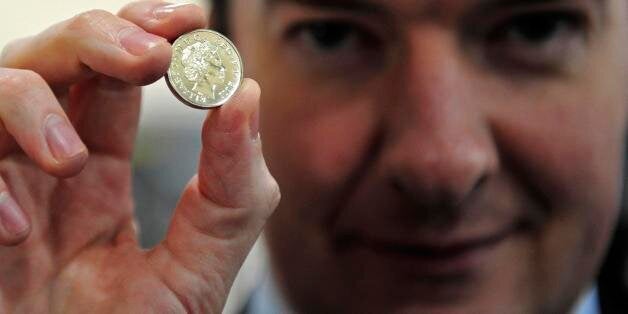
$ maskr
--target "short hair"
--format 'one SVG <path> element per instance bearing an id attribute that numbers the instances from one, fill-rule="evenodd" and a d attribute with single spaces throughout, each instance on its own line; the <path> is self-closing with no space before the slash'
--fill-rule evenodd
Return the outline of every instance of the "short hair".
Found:
<path id="1" fill-rule="evenodd" d="M 225 35 L 229 35 L 228 18 L 228 0 L 208 0 L 212 11 L 211 18 L 211 28 Z"/>

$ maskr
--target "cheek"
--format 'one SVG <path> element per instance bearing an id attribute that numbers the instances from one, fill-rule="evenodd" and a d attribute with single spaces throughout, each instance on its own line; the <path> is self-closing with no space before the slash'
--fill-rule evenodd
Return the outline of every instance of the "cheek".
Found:
<path id="1" fill-rule="evenodd" d="M 363 162 L 372 142 L 382 110 L 377 104 L 378 96 L 372 93 L 378 89 L 363 88 L 359 89 L 343 89 L 334 84 L 316 84 L 307 78 L 291 75 L 290 70 L 277 66 L 257 77 L 262 85 L 261 114 L 260 126 L 265 155 L 271 171 L 277 180 L 282 190 L 283 199 L 280 208 L 287 208 L 295 214 L 309 216 L 316 215 L 321 216 L 332 209 L 334 202 L 346 192 L 343 188 Z"/>
<path id="2" fill-rule="evenodd" d="M 319 116 L 306 117 L 294 128 L 300 130 L 291 138 L 291 142 L 295 144 L 296 150 L 305 153 L 298 158 L 298 162 L 303 166 L 302 170 L 310 179 L 312 184 L 321 185 L 338 186 L 357 168 L 367 144 L 372 128 L 369 124 L 369 110 L 361 106 L 342 108 L 332 114 L 323 114 Z"/>
<path id="3" fill-rule="evenodd" d="M 572 296 L 576 289 L 593 276 L 616 220 L 620 205 L 625 121 L 623 117 L 623 103 L 617 95 L 617 91 L 591 93 L 597 86 L 589 86 L 585 93 L 559 91 L 551 95 L 516 95 L 509 98 L 508 105 L 495 110 L 492 119 L 492 128 L 502 156 L 504 171 L 512 172 L 527 185 L 527 190 L 535 193 L 547 209 L 546 218 L 534 241 L 530 263 L 537 266 L 536 278 L 548 287 L 547 291 L 571 291 Z M 526 103 L 525 99 L 543 99 L 535 104 Z"/>
<path id="4" fill-rule="evenodd" d="M 263 109 L 261 125 L 265 149 L 271 169 L 283 188 L 297 187 L 301 191 L 308 191 L 308 194 L 324 194 L 338 189 L 353 173 L 358 168 L 375 128 L 375 115 L 371 106 L 366 102 L 357 101 L 338 103 L 338 99 L 321 95 L 315 97 L 306 93 L 274 92 L 268 87 L 266 91 L 267 98 L 263 98 L 262 102 L 273 108 Z M 299 87 L 290 90 L 300 91 Z M 273 94 L 280 97 L 272 97 Z"/>

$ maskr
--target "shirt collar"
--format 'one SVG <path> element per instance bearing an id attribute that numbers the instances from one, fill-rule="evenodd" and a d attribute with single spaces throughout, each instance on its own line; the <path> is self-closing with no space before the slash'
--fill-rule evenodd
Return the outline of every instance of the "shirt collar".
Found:
<path id="1" fill-rule="evenodd" d="M 285 313 L 290 314 L 296 312 L 291 310 L 281 292 L 275 279 L 270 271 L 265 277 L 258 289 L 254 291 L 248 304 L 249 314 Z M 594 286 L 584 293 L 576 304 L 571 314 L 600 314 L 599 301 L 597 287 Z"/>
<path id="2" fill-rule="evenodd" d="M 257 314 L 280 313 L 290 314 L 295 312 L 290 309 L 282 294 L 274 276 L 270 271 L 262 281 L 260 286 L 252 294 L 248 307 L 248 314 Z"/>
<path id="3" fill-rule="evenodd" d="M 572 312 L 572 314 L 600 314 L 599 300 L 597 288 L 595 286 L 590 289 L 582 296 Z"/>

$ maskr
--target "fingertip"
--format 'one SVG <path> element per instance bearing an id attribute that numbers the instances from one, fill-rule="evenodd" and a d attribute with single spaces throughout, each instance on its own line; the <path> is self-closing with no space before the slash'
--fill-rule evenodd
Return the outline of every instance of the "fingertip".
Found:
<path id="1" fill-rule="evenodd" d="M 259 137 L 259 103 L 261 94 L 261 90 L 260 86 L 256 81 L 252 79 L 246 78 L 243 82 L 242 90 L 243 96 L 243 103 L 245 103 L 248 120 L 249 130 L 248 128 L 249 136 L 253 141 L 257 141 Z"/>
<path id="2" fill-rule="evenodd" d="M 64 160 L 60 161 L 53 159 L 42 162 L 39 165 L 42 170 L 50 175 L 60 179 L 70 178 L 75 176 L 79 174 L 84 168 L 87 162 L 88 158 L 88 153 L 86 150 L 85 152 Z"/>
<path id="3" fill-rule="evenodd" d="M 79 174 L 84 168 L 87 162 L 89 154 L 86 148 L 85 150 L 76 155 L 61 161 L 54 160 L 51 165 L 47 166 L 44 170 L 48 173 L 58 178 L 68 178 L 73 177 Z"/>
<path id="4" fill-rule="evenodd" d="M 259 98 L 261 94 L 261 88 L 258 82 L 253 79 L 249 78 L 244 78 L 241 85 L 240 92 L 245 93 L 243 94 L 248 95 L 254 99 L 259 99 Z"/>
<path id="5" fill-rule="evenodd" d="M 166 40 L 164 42 L 147 52 L 135 66 L 136 70 L 129 72 L 131 76 L 129 80 L 131 84 L 138 86 L 144 86 L 155 82 L 163 77 L 169 68 L 172 56 L 172 46 Z"/>
<path id="6" fill-rule="evenodd" d="M 194 30 L 207 28 L 209 24 L 208 16 L 205 9 L 195 4 L 186 3 L 188 4 L 180 4 L 168 5 L 156 8 L 153 12 L 156 19 L 154 24 L 147 26 L 150 31 L 161 35 L 172 41 L 183 33 L 184 33 Z"/>
<path id="7" fill-rule="evenodd" d="M 236 108 L 243 111 L 251 113 L 252 111 L 256 110 L 259 103 L 261 93 L 261 89 L 258 83 L 254 80 L 249 78 L 244 78 L 238 90 L 226 104 L 220 109 L 227 110 L 232 107 Z"/>
<path id="8" fill-rule="evenodd" d="M 148 32 L 173 40 L 180 35 L 189 31 L 201 28 L 206 28 L 208 25 L 207 11 L 197 4 L 189 3 L 181 3 L 175 4 L 168 2 L 147 0 L 149 1 L 142 1 L 134 2 L 124 7 L 117 15 L 139 26 Z"/>
<path id="9" fill-rule="evenodd" d="M 35 160 L 39 159 L 43 170 L 57 177 L 69 177 L 78 174 L 82 169 L 87 161 L 88 153 L 88 149 L 79 136 L 73 126 L 62 113 L 51 113 L 45 119 L 43 132 L 48 149 L 48 153 L 44 150 L 31 150 L 30 155 Z"/>
<path id="10" fill-rule="evenodd" d="M 258 164 L 257 159 L 262 158 L 257 134 L 258 122 L 257 123 L 260 91 L 259 84 L 250 79 L 245 79 L 239 89 L 227 103 L 218 109 L 212 110 L 205 122 L 202 134 L 202 150 L 199 170 L 200 188 L 203 194 L 213 199 L 219 199 L 222 203 L 232 205 L 238 202 L 238 192 L 249 183 L 251 172 Z"/>
<path id="11" fill-rule="evenodd" d="M 204 134 L 209 134 L 211 130 L 220 133 L 233 133 L 243 127 L 246 123 L 251 124 L 253 119 L 257 116 L 256 113 L 258 109 L 260 93 L 260 88 L 258 82 L 247 78 L 243 80 L 241 85 L 235 94 L 222 106 L 217 109 L 209 111 L 208 116 L 205 122 L 204 130 Z"/>
<path id="12" fill-rule="evenodd" d="M 13 198 L 8 191 L 0 192 L 0 245 L 7 246 L 12 246 L 17 245 L 26 240 L 31 230 L 31 223 L 29 217 L 24 212 Z"/>
<path id="13" fill-rule="evenodd" d="M 16 246 L 22 243 L 27 239 L 30 234 L 30 228 L 22 234 L 18 235 L 4 235 L 0 236 L 0 246 L 8 246 L 6 247 Z"/>
<path id="14" fill-rule="evenodd" d="M 165 38 L 152 34 L 138 28 L 131 28 L 131 30 L 120 33 L 120 43 L 128 54 L 118 72 L 126 74 L 120 76 L 126 76 L 125 81 L 134 85 L 147 85 L 156 81 L 162 77 L 166 72 L 169 66 L 172 55 L 172 46 Z M 103 71 L 112 65 L 110 64 L 102 64 Z"/>

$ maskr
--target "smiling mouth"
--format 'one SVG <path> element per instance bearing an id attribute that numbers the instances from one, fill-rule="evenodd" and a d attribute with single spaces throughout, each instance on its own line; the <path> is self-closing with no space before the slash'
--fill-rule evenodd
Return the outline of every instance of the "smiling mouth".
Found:
<path id="1" fill-rule="evenodd" d="M 449 241 L 445 240 L 438 242 L 419 242 L 415 244 L 409 244 L 405 243 L 373 240 L 369 239 L 365 240 L 365 244 L 375 250 L 383 253 L 405 255 L 412 257 L 437 260 L 454 258 L 479 249 L 488 248 L 500 242 L 508 236 L 512 231 L 511 227 L 509 229 L 493 233 L 489 235 L 480 237 Z"/>
<path id="2" fill-rule="evenodd" d="M 510 227 L 502 230 L 475 237 L 454 237 L 444 234 L 440 236 L 429 237 L 431 241 L 421 239 L 411 242 L 404 240 L 391 240 L 372 237 L 364 237 L 347 239 L 343 246 L 347 252 L 360 254 L 360 259 L 374 261 L 378 265 L 397 271 L 414 274 L 414 276 L 427 278 L 448 277 L 474 273 L 489 263 L 493 251 L 520 229 L 515 227 Z"/>

